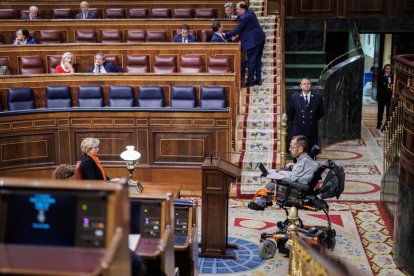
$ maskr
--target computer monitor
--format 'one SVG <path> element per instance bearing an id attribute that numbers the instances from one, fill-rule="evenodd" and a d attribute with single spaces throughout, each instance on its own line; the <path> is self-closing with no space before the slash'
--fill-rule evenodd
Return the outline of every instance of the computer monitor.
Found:
<path id="1" fill-rule="evenodd" d="M 0 243 L 11 244 L 15 244 L 78 247 L 104 247 L 105 245 L 107 199 L 104 192 L 96 191 L 51 190 L 31 190 L 9 189 L 0 189 L 0 226 Z"/>

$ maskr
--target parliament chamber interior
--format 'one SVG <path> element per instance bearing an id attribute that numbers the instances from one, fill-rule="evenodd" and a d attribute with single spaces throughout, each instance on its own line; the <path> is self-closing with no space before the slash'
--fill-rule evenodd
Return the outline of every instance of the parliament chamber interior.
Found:
<path id="1" fill-rule="evenodd" d="M 408 0 L 325 0 L 252 0 L 232 3 L 228 0 L 191 1 L 185 0 L 95 1 L 8 0 L 0 3 L 0 274 L 11 275 L 353 275 L 414 275 L 412 251 L 414 240 L 414 4 Z M 294 151 L 298 144 L 297 134 L 303 134 L 321 148 L 319 155 L 309 152 L 323 170 L 313 174 L 308 188 L 297 182 L 287 188 L 282 171 L 292 162 L 300 162 Z M 308 104 L 302 80 L 309 80 L 311 86 L 310 105 L 314 104 L 315 94 L 321 95 L 323 115 L 314 122 Z M 310 119 L 315 137 L 297 131 L 297 125 Z M 295 96 L 303 100 L 299 118 L 291 116 Z M 342 185 L 342 191 L 326 197 L 326 185 Z M 260 200 L 268 200 L 260 212 L 250 207 Z M 336 183 L 331 177 L 337 167 L 344 168 Z M 381 97 L 384 88 L 389 94 L 387 103 Z M 92 166 L 99 177 L 89 178 Z M 392 72 L 383 75 L 388 65 Z M 282 178 L 270 176 L 281 172 Z M 262 33 L 266 42 L 259 42 Z"/>

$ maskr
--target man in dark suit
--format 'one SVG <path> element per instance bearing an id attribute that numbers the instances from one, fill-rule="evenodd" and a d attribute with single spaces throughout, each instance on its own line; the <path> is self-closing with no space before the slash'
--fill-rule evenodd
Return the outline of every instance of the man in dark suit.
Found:
<path id="1" fill-rule="evenodd" d="M 214 21 L 212 27 L 213 34 L 212 35 L 211 42 L 222 42 L 226 43 L 232 41 L 232 39 L 228 39 L 225 37 L 225 33 L 223 32 L 223 28 L 220 22 L 221 21 Z"/>
<path id="2" fill-rule="evenodd" d="M 381 76 L 380 76 L 378 81 L 377 98 L 378 104 L 377 125 L 377 129 L 380 129 L 382 124 L 384 108 L 386 112 L 386 121 L 388 121 L 390 114 L 392 91 L 393 77 L 391 73 L 391 64 L 386 64 L 383 69 Z"/>
<path id="3" fill-rule="evenodd" d="M 88 2 L 84 1 L 80 3 L 81 12 L 77 14 L 75 18 L 78 19 L 96 19 L 96 13 L 93 11 L 89 11 L 89 6 Z"/>
<path id="4" fill-rule="evenodd" d="M 29 9 L 29 14 L 22 14 L 21 19 L 24 20 L 38 20 L 42 18 L 39 15 L 39 9 L 35 6 L 31 6 Z"/>
<path id="5" fill-rule="evenodd" d="M 243 57 L 245 52 L 247 55 L 248 78 L 245 86 L 261 85 L 262 80 L 261 79 L 262 56 L 265 43 L 266 37 L 253 10 L 248 8 L 247 4 L 243 2 L 239 2 L 236 6 L 236 11 L 239 17 L 237 26 L 231 31 L 226 33 L 226 38 L 230 38 L 238 34 L 240 35 L 243 61 L 242 60 L 241 71 L 242 80 L 244 80 L 246 62 Z"/>
<path id="6" fill-rule="evenodd" d="M 89 67 L 88 72 L 91 73 L 101 74 L 102 73 L 117 73 L 122 72 L 122 68 L 119 67 L 111 63 L 106 61 L 105 58 L 104 54 L 100 53 L 97 53 L 95 56 L 95 62 L 93 67 Z"/>
<path id="7" fill-rule="evenodd" d="M 306 149 L 309 155 L 313 146 L 318 144 L 318 122 L 323 116 L 324 112 L 323 99 L 322 95 L 311 92 L 311 82 L 309 78 L 303 77 L 300 84 L 301 91 L 292 95 L 288 105 L 287 113 L 289 121 L 293 122 L 292 136 L 303 135 L 307 137 L 309 147 Z"/>
<path id="8" fill-rule="evenodd" d="M 182 24 L 181 27 L 181 32 L 176 35 L 173 40 L 173 42 L 182 43 L 187 43 L 196 42 L 196 40 L 195 36 L 189 33 L 190 29 L 188 25 L 186 24 Z"/>

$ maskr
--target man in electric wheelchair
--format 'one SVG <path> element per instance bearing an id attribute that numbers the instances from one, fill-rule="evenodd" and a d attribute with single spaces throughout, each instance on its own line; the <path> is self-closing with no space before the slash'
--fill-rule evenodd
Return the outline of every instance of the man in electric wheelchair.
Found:
<path id="1" fill-rule="evenodd" d="M 304 225 L 301 219 L 298 217 L 298 231 L 305 235 L 311 240 L 331 249 L 335 248 L 335 238 L 336 234 L 335 230 L 331 228 L 331 223 L 328 215 L 329 207 L 325 199 L 335 197 L 338 199 L 344 189 L 345 176 L 343 168 L 337 165 L 330 159 L 323 164 L 319 164 L 306 153 L 307 147 L 307 138 L 301 135 L 293 137 L 290 146 L 290 150 L 292 157 L 297 159 L 297 163 L 287 165 L 292 167 L 292 171 L 288 173 L 278 181 L 268 183 L 265 188 L 260 188 L 248 206 L 252 210 L 263 210 L 267 207 L 273 205 L 272 199 L 276 205 L 285 210 L 287 216 L 289 207 L 314 211 L 322 211 L 326 214 L 328 222 L 328 226 L 314 226 Z M 284 221 L 277 222 L 277 231 L 274 233 L 262 233 L 260 240 L 259 250 L 259 254 L 262 258 L 267 259 L 273 257 L 277 249 L 282 253 L 289 253 L 285 246 L 288 239 L 287 230 L 291 221 L 289 217 Z M 317 187 L 318 182 L 322 179 L 322 175 L 327 168 L 329 170 L 321 186 Z M 319 147 L 315 147 L 311 150 L 318 154 Z M 283 171 L 279 172 L 283 176 Z"/>

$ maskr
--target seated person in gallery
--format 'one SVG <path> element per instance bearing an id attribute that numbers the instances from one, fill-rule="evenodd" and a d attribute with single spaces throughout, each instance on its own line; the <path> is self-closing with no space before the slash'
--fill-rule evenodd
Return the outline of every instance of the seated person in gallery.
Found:
<path id="1" fill-rule="evenodd" d="M 39 9 L 35 6 L 31 6 L 29 9 L 29 14 L 23 14 L 21 18 L 23 20 L 38 20 L 42 18 L 39 15 Z"/>
<path id="2" fill-rule="evenodd" d="M 114 178 L 112 179 L 108 176 L 107 176 L 101 163 L 98 157 L 99 147 L 100 141 L 97 139 L 88 137 L 84 139 L 81 144 L 81 150 L 83 154 L 81 160 L 80 169 L 83 180 L 96 180 L 111 181 L 116 182 L 120 180 L 119 178 Z"/>
<path id="3" fill-rule="evenodd" d="M 196 40 L 195 36 L 189 33 L 190 29 L 188 25 L 186 24 L 182 24 L 181 27 L 181 32 L 179 33 L 174 37 L 173 42 L 182 43 L 187 43 L 196 42 Z"/>
<path id="4" fill-rule="evenodd" d="M 77 14 L 76 14 L 75 18 L 78 19 L 85 19 L 83 20 L 92 19 L 96 19 L 96 13 L 93 11 L 89 11 L 89 6 L 88 2 L 84 1 L 83 0 L 80 4 L 81 12 Z"/>
<path id="5" fill-rule="evenodd" d="M 105 55 L 102 53 L 96 53 L 95 55 L 95 59 L 94 66 L 88 68 L 88 72 L 91 73 L 101 74 L 102 73 L 117 73 L 122 72 L 122 68 L 119 67 L 105 60 Z"/>
<path id="6" fill-rule="evenodd" d="M 12 44 L 15 45 L 21 45 L 32 44 L 36 44 L 36 40 L 32 37 L 31 36 L 28 30 L 24 28 L 20 28 L 22 29 L 18 29 L 16 33 L 16 37 L 13 41 Z"/>
<path id="7" fill-rule="evenodd" d="M 61 164 L 53 171 L 52 176 L 53 179 L 67 180 L 72 178 L 75 174 L 75 168 L 73 165 L 65 164 Z"/>
<path id="8" fill-rule="evenodd" d="M 60 64 L 56 66 L 55 73 L 58 74 L 66 74 L 75 73 L 75 70 L 73 62 L 74 56 L 71 52 L 65 52 L 62 56 L 61 62 Z"/>

